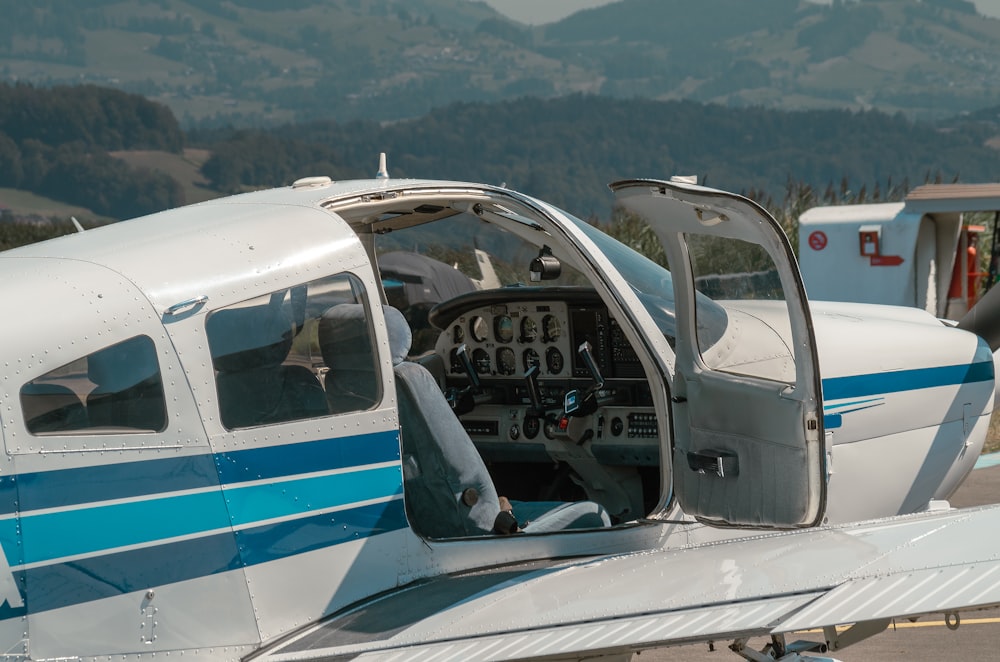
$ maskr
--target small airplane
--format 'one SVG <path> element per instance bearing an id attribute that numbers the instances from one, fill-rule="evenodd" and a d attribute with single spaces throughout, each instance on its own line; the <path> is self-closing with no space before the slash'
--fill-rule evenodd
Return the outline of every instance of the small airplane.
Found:
<path id="1" fill-rule="evenodd" d="M 655 261 L 559 208 L 503 187 L 460 182 L 391 179 L 382 161 L 378 177 L 360 182 L 309 176 L 286 187 L 204 202 L 4 252 L 0 264 L 5 317 L 0 329 L 3 515 L 0 519 L 0 649 L 14 659 L 397 660 L 629 659 L 633 652 L 675 644 L 727 640 L 744 659 L 800 660 L 833 652 L 884 629 L 893 618 L 958 612 L 1000 603 L 999 508 L 952 510 L 946 501 L 971 469 L 982 448 L 995 398 L 994 353 L 983 338 L 914 308 L 808 301 L 787 238 L 767 212 L 749 199 L 682 180 L 627 180 L 611 185 L 618 204 L 643 220 L 664 252 Z M 823 628 L 821 640 L 797 644 L 786 639 L 804 628 Z M 748 647 L 756 636 L 771 637 L 764 652 Z"/>

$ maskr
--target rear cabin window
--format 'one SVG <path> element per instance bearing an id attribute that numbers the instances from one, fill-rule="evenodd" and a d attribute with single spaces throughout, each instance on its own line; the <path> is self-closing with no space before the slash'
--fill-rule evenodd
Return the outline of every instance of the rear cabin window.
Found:
<path id="1" fill-rule="evenodd" d="M 77 434 L 121 434 L 163 431 L 166 427 L 167 415 L 160 371 L 153 340 L 146 336 L 138 336 L 93 353 L 49 372 L 25 384 L 20 391 L 20 401 L 27 431 L 36 435 Z"/>
<path id="2" fill-rule="evenodd" d="M 382 399 L 369 310 L 363 304 L 363 286 L 355 277 L 343 274 L 279 291 L 215 311 L 206 319 L 206 329 L 215 374 L 221 423 L 228 429 L 246 428 L 371 409 Z"/>

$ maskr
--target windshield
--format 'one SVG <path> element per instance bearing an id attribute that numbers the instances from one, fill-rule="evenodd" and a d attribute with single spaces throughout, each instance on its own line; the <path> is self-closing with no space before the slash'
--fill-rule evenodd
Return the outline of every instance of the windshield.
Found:
<path id="1" fill-rule="evenodd" d="M 585 233 L 608 258 L 633 289 L 646 309 L 672 347 L 676 336 L 676 324 L 673 282 L 669 270 L 618 241 L 598 228 L 567 213 L 566 217 Z M 714 345 L 724 334 L 728 323 L 728 316 L 725 309 L 703 294 L 697 293 L 697 321 L 699 342 L 704 346 Z"/>

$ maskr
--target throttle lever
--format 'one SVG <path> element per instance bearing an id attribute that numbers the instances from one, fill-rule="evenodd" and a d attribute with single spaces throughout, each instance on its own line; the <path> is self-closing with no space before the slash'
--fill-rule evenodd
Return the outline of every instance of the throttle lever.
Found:
<path id="1" fill-rule="evenodd" d="M 473 389 L 479 389 L 481 385 L 480 379 L 468 351 L 467 345 L 463 343 L 456 349 L 456 355 L 463 369 L 466 373 Z"/>
<path id="2" fill-rule="evenodd" d="M 578 352 L 595 383 L 592 388 L 593 392 L 604 387 L 605 381 L 596 363 L 593 353 L 592 345 L 588 341 L 584 341 L 578 348 Z"/>
<path id="3" fill-rule="evenodd" d="M 529 401 L 532 409 L 526 413 L 539 417 L 545 417 L 545 412 L 538 381 L 539 367 L 533 364 L 524 374 Z"/>

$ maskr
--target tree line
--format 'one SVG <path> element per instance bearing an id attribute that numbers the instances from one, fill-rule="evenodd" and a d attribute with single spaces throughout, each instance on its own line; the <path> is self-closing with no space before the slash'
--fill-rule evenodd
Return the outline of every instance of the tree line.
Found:
<path id="1" fill-rule="evenodd" d="M 124 218 L 148 213 L 184 203 L 183 190 L 178 182 L 163 173 L 130 167 L 109 153 L 120 150 L 159 150 L 178 152 L 184 147 L 184 135 L 169 109 L 137 95 L 91 85 L 39 88 L 26 84 L 0 84 L 0 187 L 23 189 L 57 200 L 86 207 L 103 216 Z"/>
<path id="2" fill-rule="evenodd" d="M 840 187 L 843 179 L 850 190 L 887 181 L 920 183 L 934 179 L 969 182 L 996 181 L 1000 173 L 1000 151 L 984 144 L 1000 132 L 1000 108 L 943 124 L 924 123 L 875 111 L 778 111 L 759 107 L 739 108 L 685 101 L 620 100 L 596 96 L 574 95 L 555 99 L 525 98 L 510 102 L 453 104 L 411 121 L 390 123 L 321 121 L 250 131 L 220 130 L 189 132 L 189 141 L 209 147 L 213 152 L 202 173 L 222 192 L 283 184 L 306 175 L 328 175 L 336 179 L 373 176 L 378 152 L 388 152 L 391 176 L 467 180 L 503 185 L 544 199 L 584 218 L 594 215 L 608 219 L 613 202 L 605 185 L 618 179 L 640 177 L 668 178 L 673 175 L 698 175 L 700 181 L 715 188 L 780 197 L 791 180 L 821 191 Z"/>
<path id="3" fill-rule="evenodd" d="M 933 125 L 875 111 L 779 111 L 760 107 L 738 108 L 687 101 L 624 100 L 578 94 L 554 99 L 525 98 L 497 103 L 456 103 L 413 120 L 390 123 L 328 120 L 258 129 L 192 129 L 185 133 L 167 108 L 138 96 L 92 86 L 36 88 L 26 85 L 0 85 L 0 186 L 25 189 L 115 218 L 128 218 L 184 203 L 181 184 L 160 172 L 133 168 L 108 153 L 113 150 L 180 150 L 185 146 L 202 147 L 212 153 L 201 172 L 219 194 L 287 184 L 302 176 L 327 175 L 337 180 L 373 177 L 379 152 L 388 152 L 391 176 L 474 181 L 506 186 L 549 201 L 581 217 L 608 224 L 614 203 L 606 184 L 622 178 L 697 175 L 704 185 L 748 194 L 778 213 L 784 197 L 810 190 L 817 199 L 885 199 L 926 181 L 996 181 L 1000 172 L 1000 151 L 986 144 L 1000 133 L 1000 107 Z"/>

